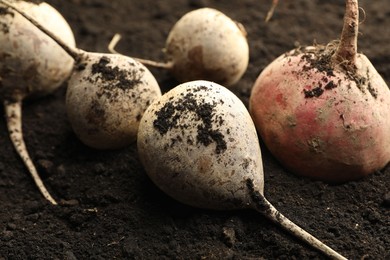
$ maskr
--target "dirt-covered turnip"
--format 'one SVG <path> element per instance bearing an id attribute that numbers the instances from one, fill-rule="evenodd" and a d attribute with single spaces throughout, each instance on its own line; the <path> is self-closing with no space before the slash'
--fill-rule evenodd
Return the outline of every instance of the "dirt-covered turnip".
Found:
<path id="1" fill-rule="evenodd" d="M 247 69 L 249 58 L 249 48 L 244 27 L 221 12 L 211 8 L 203 8 L 191 11 L 179 19 L 170 31 L 166 42 L 164 51 L 166 56 L 167 62 L 163 63 L 142 59 L 138 59 L 142 64 L 168 69 L 179 82 L 184 82 L 202 79 L 216 82 L 225 86 L 229 86 L 235 84 L 242 76 Z M 117 34 L 110 50 L 116 52 L 113 47 L 119 39 Z"/>
<path id="2" fill-rule="evenodd" d="M 9 133 L 14 146 L 33 178 L 36 184 L 41 192 L 47 200 L 53 204 L 57 204 L 45 187 L 28 153 L 23 139 L 22 126 L 22 101 L 27 98 L 41 96 L 49 93 L 55 90 L 68 78 L 72 71 L 74 62 L 72 58 L 48 36 L 43 33 L 19 14 L 11 10 L 0 2 L 0 99 L 5 107 L 5 111 Z M 47 24 L 47 29 L 52 32 L 59 38 L 71 46 L 75 46 L 75 40 L 71 29 L 68 24 L 58 11 L 51 6 L 44 2 L 37 3 L 24 1 L 19 1 L 13 0 L 12 4 L 21 10 L 29 13 L 31 17 L 43 24 Z"/>
<path id="3" fill-rule="evenodd" d="M 7 3 L 9 7 L 14 9 L 41 30 L 53 39 L 76 61 L 75 68 L 69 79 L 66 97 L 66 107 L 69 121 L 75 133 L 84 144 L 97 149 L 116 149 L 125 147 L 136 140 L 139 122 L 144 111 L 155 98 L 161 96 L 161 91 L 155 78 L 145 66 L 132 58 L 118 54 L 92 53 L 78 49 L 67 44 L 47 30 L 44 26 L 24 12 Z"/>
<path id="4" fill-rule="evenodd" d="M 160 189 L 173 198 L 183 203 L 196 207 L 209 209 L 224 210 L 251 208 L 260 212 L 293 234 L 332 258 L 341 259 L 345 258 L 293 223 L 285 217 L 272 206 L 264 196 L 264 179 L 261 152 L 255 127 L 251 118 L 244 104 L 231 92 L 223 86 L 207 81 L 192 81 L 177 86 L 152 103 L 145 112 L 139 127 L 137 145 L 140 159 L 149 177 Z"/>
<path id="5" fill-rule="evenodd" d="M 250 99 L 250 112 L 260 135 L 271 152 L 289 169 L 297 174 L 331 182 L 342 182 L 358 179 L 383 168 L 390 160 L 390 89 L 364 54 L 357 53 L 357 42 L 359 18 L 358 0 L 347 0 L 343 29 L 340 41 L 335 41 L 325 46 L 314 46 L 295 49 L 279 57 L 262 71 L 253 87 Z"/>
<path id="6" fill-rule="evenodd" d="M 1 46 L 0 51 L 0 68 L 2 85 L 0 94 L 1 100 L 20 100 L 28 97 L 32 97 L 50 93 L 61 85 L 68 77 L 71 73 L 74 62 L 72 58 L 68 56 L 66 52 L 51 39 L 19 14 L 12 11 L 0 3 L 0 42 Z M 26 12 L 38 22 L 45 25 L 47 29 L 58 37 L 67 44 L 71 46 L 75 46 L 75 41 L 73 33 L 70 27 L 66 21 L 58 11 L 48 4 L 44 2 L 37 4 L 33 2 L 19 0 L 15 0 L 11 3 L 21 10 Z"/>
<path id="7" fill-rule="evenodd" d="M 139 122 L 144 112 L 153 100 L 161 95 L 159 86 L 155 78 L 145 66 L 129 57 L 115 54 L 84 53 L 81 57 L 80 61 L 83 67 L 75 71 L 70 78 L 66 95 L 66 106 L 68 118 L 74 131 L 83 143 L 91 147 L 98 149 L 115 149 L 125 147 L 136 140 Z"/>

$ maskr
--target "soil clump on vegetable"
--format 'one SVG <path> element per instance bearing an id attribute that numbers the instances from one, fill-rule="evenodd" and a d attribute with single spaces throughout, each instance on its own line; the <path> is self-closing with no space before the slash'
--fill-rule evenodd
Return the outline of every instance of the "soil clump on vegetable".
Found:
<path id="1" fill-rule="evenodd" d="M 130 71 L 122 70 L 117 66 L 112 67 L 107 65 L 111 62 L 109 58 L 104 56 L 96 63 L 92 65 L 92 74 L 98 74 L 97 79 L 102 78 L 104 82 L 110 82 L 104 85 L 104 89 L 103 94 L 109 95 L 111 88 L 115 87 L 119 88 L 123 90 L 130 89 L 141 82 L 142 74 L 141 70 L 139 74 L 134 71 Z M 133 80 L 129 80 L 130 77 Z M 112 84 L 114 82 L 117 84 Z"/>
<path id="2" fill-rule="evenodd" d="M 219 211 L 203 210 L 183 205 L 165 195 L 148 179 L 138 158 L 136 144 L 120 150 L 100 151 L 86 147 L 75 136 L 66 117 L 65 103 L 66 83 L 59 90 L 47 97 L 25 101 L 23 109 L 23 130 L 27 147 L 48 190 L 60 202 L 59 206 L 50 205 L 40 194 L 9 140 L 5 120 L 0 120 L 0 259 L 326 259 L 323 255 L 290 235 L 258 213 L 251 210 L 231 211 Z M 87 51 L 106 52 L 108 44 L 115 32 L 124 36 L 115 49 L 130 56 L 159 60 L 165 59 L 161 49 L 173 24 L 185 13 L 196 8 L 205 7 L 216 8 L 245 26 L 250 46 L 250 60 L 248 69 L 242 79 L 230 89 L 247 105 L 252 86 L 261 70 L 278 56 L 298 46 L 325 43 L 338 38 L 341 30 L 345 5 L 343 1 L 298 0 L 280 2 L 269 24 L 263 22 L 271 2 L 254 0 L 226 1 L 188 1 L 68 0 L 49 0 L 48 2 L 63 14 L 74 31 L 78 47 Z M 274 159 L 261 141 L 263 155 L 265 182 L 265 197 L 286 216 L 325 243 L 350 259 L 390 259 L 390 177 L 390 167 L 361 180 L 338 185 L 332 185 L 295 176 Z M 358 50 L 368 57 L 388 84 L 390 83 L 390 6 L 387 0 L 363 1 L 359 4 L 365 11 L 365 19 L 360 26 Z M 165 92 L 178 84 L 167 71 L 150 68 Z M 337 83 L 323 82 L 321 89 L 325 91 L 334 87 Z M 226 132 L 220 139 L 229 138 Z M 206 141 L 214 140 L 208 134 Z M 314 92 L 307 95 L 320 95 Z"/>
<path id="3" fill-rule="evenodd" d="M 217 117 L 215 109 L 216 105 L 215 103 L 206 103 L 198 104 L 197 100 L 195 96 L 198 89 L 193 90 L 195 91 L 188 93 L 175 102 L 172 101 L 167 103 L 158 111 L 156 111 L 157 118 L 153 123 L 154 127 L 163 135 L 167 133 L 172 128 L 179 128 L 184 129 L 188 126 L 184 123 L 179 124 L 180 118 L 185 117 L 189 113 L 196 113 L 196 118 L 195 120 L 199 122 L 197 131 L 196 142 L 206 146 L 214 142 L 216 143 L 216 153 L 219 154 L 227 149 L 227 145 L 224 136 L 218 128 L 217 129 L 213 128 L 214 123 L 218 126 L 222 125 L 224 121 L 221 115 Z M 187 144 L 193 145 L 193 139 L 187 136 Z M 182 141 L 181 137 L 177 137 L 176 139 L 172 140 L 172 144 L 177 141 Z M 219 102 L 223 102 L 221 99 Z"/>

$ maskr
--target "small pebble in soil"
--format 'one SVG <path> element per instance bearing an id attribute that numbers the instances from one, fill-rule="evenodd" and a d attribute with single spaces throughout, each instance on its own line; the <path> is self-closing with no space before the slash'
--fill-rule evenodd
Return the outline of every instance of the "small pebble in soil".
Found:
<path id="1" fill-rule="evenodd" d="M 77 259 L 73 252 L 69 250 L 65 252 L 65 259 L 68 260 L 77 260 Z"/>
<path id="2" fill-rule="evenodd" d="M 235 234 L 235 230 L 233 228 L 229 227 L 224 227 L 223 230 L 223 240 L 225 244 L 229 247 L 230 247 L 234 246 L 236 239 Z"/>
<path id="3" fill-rule="evenodd" d="M 38 221 L 39 217 L 40 219 L 41 214 L 37 213 L 32 213 L 34 214 L 27 215 L 25 218 L 25 220 L 34 222 Z"/>
<path id="4" fill-rule="evenodd" d="M 382 205 L 385 207 L 390 208 L 390 192 L 387 192 L 383 197 Z"/>
<path id="5" fill-rule="evenodd" d="M 138 240 L 134 238 L 127 238 L 123 243 L 122 252 L 123 256 L 127 258 L 133 258 L 138 254 L 139 254 L 140 249 L 139 248 Z"/>
<path id="6" fill-rule="evenodd" d="M 7 241 L 11 240 L 13 236 L 13 232 L 8 230 L 4 230 L 1 235 L 2 239 L 2 240 Z"/>
<path id="7" fill-rule="evenodd" d="M 7 226 L 7 230 L 11 230 L 11 231 L 16 229 L 17 228 L 16 224 L 12 223 L 8 223 Z"/>
<path id="8" fill-rule="evenodd" d="M 37 161 L 37 166 L 38 170 L 40 173 L 42 178 L 46 178 L 52 175 L 53 174 L 54 164 L 52 161 L 44 159 L 41 159 Z"/>
<path id="9" fill-rule="evenodd" d="M 104 164 L 100 163 L 96 163 L 98 164 L 94 165 L 94 170 L 97 174 L 101 174 L 105 172 L 106 170 L 106 166 L 105 168 Z"/>
<path id="10" fill-rule="evenodd" d="M 75 199 L 66 200 L 62 199 L 60 202 L 61 205 L 63 206 L 67 206 L 72 207 L 70 206 L 75 206 L 79 205 L 79 201 Z"/>
<path id="11" fill-rule="evenodd" d="M 60 175 L 64 175 L 66 174 L 66 170 L 65 166 L 61 164 L 62 165 L 59 165 L 56 169 L 56 173 Z"/>

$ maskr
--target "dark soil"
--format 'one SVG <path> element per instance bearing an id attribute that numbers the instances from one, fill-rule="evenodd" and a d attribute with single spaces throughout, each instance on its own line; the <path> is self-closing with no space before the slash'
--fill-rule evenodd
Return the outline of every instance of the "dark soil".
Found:
<path id="1" fill-rule="evenodd" d="M 64 99 L 66 85 L 46 98 L 24 102 L 24 139 L 46 185 L 55 198 L 66 201 L 64 206 L 50 206 L 41 196 L 10 142 L 4 120 L 0 120 L 0 259 L 326 259 L 323 255 L 293 237 L 254 211 L 212 211 L 193 208 L 181 204 L 160 192 L 147 177 L 138 159 L 135 144 L 125 149 L 116 151 L 97 151 L 86 147 L 74 136 L 66 117 Z M 277 56 L 299 45 L 311 45 L 314 41 L 323 44 L 338 38 L 342 28 L 344 1 L 297 0 L 281 1 L 269 25 L 262 21 L 272 1 L 245 0 L 235 1 L 207 0 L 194 1 L 176 0 L 154 1 L 104 0 L 49 0 L 68 20 L 74 31 L 79 47 L 89 51 L 106 52 L 111 37 L 118 32 L 124 37 L 116 49 L 131 56 L 163 60 L 162 50 L 169 30 L 180 16 L 193 9 L 206 6 L 217 8 L 245 25 L 248 34 L 251 51 L 250 64 L 245 75 L 232 89 L 247 105 L 251 87 L 260 71 Z M 327 244 L 351 259 L 390 259 L 390 168 L 386 169 L 362 180 L 339 185 L 332 185 L 297 177 L 281 167 L 263 146 L 265 174 L 265 195 L 282 213 Z M 390 84 L 390 6 L 387 0 L 363 1 L 359 4 L 365 9 L 365 19 L 360 28 L 359 50 L 368 56 L 386 81 Z M 165 92 L 177 84 L 166 71 L 151 69 Z"/>

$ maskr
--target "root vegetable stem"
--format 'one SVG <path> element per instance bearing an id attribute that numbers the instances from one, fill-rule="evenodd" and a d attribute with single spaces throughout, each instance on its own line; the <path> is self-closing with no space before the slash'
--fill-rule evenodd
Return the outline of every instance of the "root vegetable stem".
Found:
<path id="1" fill-rule="evenodd" d="M 272 17 L 275 9 L 278 4 L 279 0 L 273 0 L 271 7 L 268 12 L 265 19 L 265 22 L 269 22 L 269 21 Z"/>
<path id="2" fill-rule="evenodd" d="M 136 60 L 144 65 L 152 66 L 153 67 L 165 69 L 169 70 L 173 68 L 173 62 L 158 62 L 150 60 L 133 57 L 131 57 L 135 60 Z M 109 52 L 114 54 L 123 55 L 123 54 L 115 50 L 116 45 L 117 45 L 121 38 L 121 35 L 117 33 L 113 36 L 113 37 L 108 46 L 108 48 Z"/>
<path id="3" fill-rule="evenodd" d="M 339 45 L 337 50 L 333 57 L 333 61 L 337 64 L 341 65 L 347 70 L 351 72 L 356 72 L 356 65 L 357 43 L 359 23 L 359 11 L 358 0 L 346 0 L 346 10 L 344 18 L 344 22 Z"/>
<path id="4" fill-rule="evenodd" d="M 252 201 L 254 204 L 254 208 L 272 221 L 278 224 L 286 230 L 298 238 L 299 238 L 320 251 L 332 259 L 346 260 L 346 258 L 335 251 L 329 247 L 309 233 L 291 221 L 279 212 L 261 193 L 257 191 L 254 185 L 253 180 L 247 179 L 247 185 Z"/>

